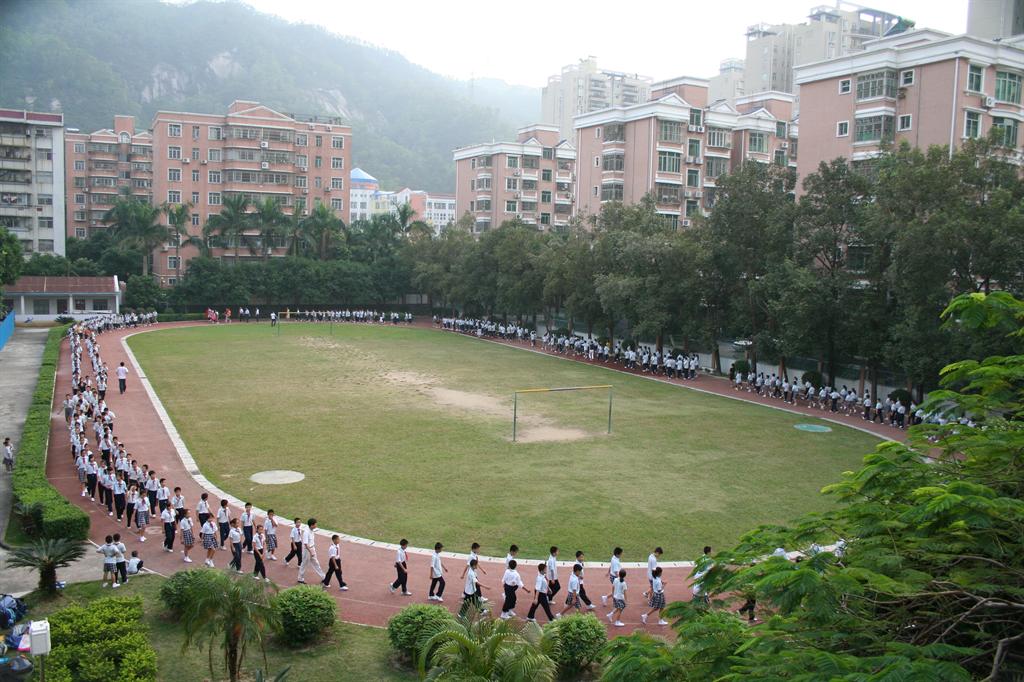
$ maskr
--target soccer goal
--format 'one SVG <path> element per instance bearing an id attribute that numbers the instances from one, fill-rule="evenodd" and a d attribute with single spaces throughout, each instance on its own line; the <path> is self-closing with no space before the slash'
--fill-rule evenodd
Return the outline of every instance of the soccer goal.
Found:
<path id="1" fill-rule="evenodd" d="M 517 429 L 519 413 L 518 408 L 518 399 L 520 394 L 547 393 L 577 391 L 607 390 L 608 401 L 607 418 L 607 433 L 611 435 L 612 427 L 613 385 L 593 385 L 589 386 L 561 387 L 525 389 L 514 391 L 513 412 L 513 424 L 512 441 L 516 442 Z"/>

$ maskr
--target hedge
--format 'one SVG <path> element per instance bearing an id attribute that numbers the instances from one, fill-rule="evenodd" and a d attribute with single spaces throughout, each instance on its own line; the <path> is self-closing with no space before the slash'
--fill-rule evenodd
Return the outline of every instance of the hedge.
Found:
<path id="1" fill-rule="evenodd" d="M 205 313 L 159 313 L 157 320 L 159 322 L 197 321 L 206 320 Z"/>
<path id="2" fill-rule="evenodd" d="M 73 504 L 46 480 L 46 464 L 55 376 L 61 343 L 67 330 L 67 325 L 50 329 L 46 342 L 36 386 L 27 415 L 19 447 L 17 464 L 12 479 L 13 493 L 19 502 L 34 509 L 32 523 L 36 536 L 48 538 L 67 538 L 73 540 L 87 540 L 89 529 L 89 515 Z"/>
<path id="3" fill-rule="evenodd" d="M 143 610 L 141 598 L 111 598 L 98 599 L 85 606 L 72 605 L 49 616 L 52 650 L 46 662 L 47 679 L 51 682 L 104 682 L 115 681 L 148 682 L 157 679 L 157 654 L 149 642 L 147 629 L 140 622 Z"/>
<path id="4" fill-rule="evenodd" d="M 449 624 L 455 622 L 455 617 L 446 609 L 440 606 L 423 604 L 413 604 L 404 608 L 387 622 L 387 634 L 392 647 L 406 660 L 415 661 L 420 653 L 419 648 L 420 643 L 426 634 L 432 633 Z"/>
<path id="5" fill-rule="evenodd" d="M 607 641 L 605 626 L 592 614 L 584 614 L 580 613 L 567 616 L 545 625 L 543 629 L 555 632 L 559 646 L 554 656 L 561 676 L 566 677 L 573 676 L 588 668 L 599 659 L 601 652 Z"/>
<path id="6" fill-rule="evenodd" d="M 160 589 L 160 599 L 171 613 L 176 617 L 180 617 L 194 597 L 195 591 L 205 589 L 218 573 L 216 570 L 207 568 L 196 568 L 177 572 L 163 582 Z"/>
<path id="7" fill-rule="evenodd" d="M 280 617 L 281 625 L 286 641 L 293 646 L 308 644 L 318 638 L 326 630 L 332 627 L 336 621 L 337 605 L 333 598 L 319 587 L 300 585 L 285 590 L 278 594 L 274 602 L 274 607 Z"/>

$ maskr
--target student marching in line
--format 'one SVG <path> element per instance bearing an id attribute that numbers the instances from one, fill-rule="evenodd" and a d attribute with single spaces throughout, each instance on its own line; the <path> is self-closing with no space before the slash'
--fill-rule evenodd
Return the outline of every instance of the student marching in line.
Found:
<path id="1" fill-rule="evenodd" d="M 201 528 L 201 533 L 203 546 L 206 551 L 206 559 L 204 563 L 212 569 L 214 566 L 213 558 L 218 547 L 217 537 L 216 539 L 217 528 L 211 518 L 208 518 Z"/>
<path id="2" fill-rule="evenodd" d="M 516 544 L 512 544 L 510 547 L 505 560 L 506 566 L 506 570 L 512 561 L 517 559 L 519 549 Z"/>
<path id="3" fill-rule="evenodd" d="M 160 487 L 160 483 L 157 477 L 156 471 L 150 470 L 144 485 L 147 497 L 150 514 L 155 514 L 157 509 L 157 492 Z"/>
<path id="4" fill-rule="evenodd" d="M 518 564 L 515 559 L 508 559 L 502 582 L 504 593 L 504 599 L 500 616 L 503 620 L 516 616 L 514 609 L 517 603 L 517 590 L 521 588 L 529 594 L 530 590 L 525 585 L 517 569 Z"/>
<path id="5" fill-rule="evenodd" d="M 649 589 L 653 584 L 654 572 L 658 565 L 658 560 L 663 553 L 663 549 L 659 546 L 649 555 L 647 565 L 647 577 L 649 584 Z M 650 589 L 643 592 L 643 597 L 648 599 Z"/>
<path id="6" fill-rule="evenodd" d="M 157 501 L 160 511 L 162 511 L 170 506 L 170 489 L 165 485 L 166 479 L 161 477 L 159 480 L 159 486 L 156 492 Z"/>
<path id="7" fill-rule="evenodd" d="M 531 622 L 535 622 L 535 617 L 538 606 L 542 608 L 550 621 L 555 619 L 550 608 L 549 601 L 549 596 L 550 584 L 547 577 L 547 564 L 542 562 L 537 565 L 538 573 L 535 582 L 535 599 L 527 615 L 527 621 Z"/>
<path id="8" fill-rule="evenodd" d="M 277 520 L 273 509 L 267 510 L 267 516 L 263 524 L 265 535 L 265 545 L 269 560 L 273 561 L 277 560 L 275 553 L 278 545 L 276 530 L 277 526 Z"/>
<path id="9" fill-rule="evenodd" d="M 229 522 L 229 528 L 228 539 L 231 545 L 232 557 L 229 567 L 233 567 L 237 573 L 242 573 L 242 533 L 239 527 L 239 523 L 237 518 L 232 518 Z"/>
<path id="10" fill-rule="evenodd" d="M 470 563 L 477 559 L 478 571 L 486 576 L 486 571 L 481 567 L 479 565 L 479 556 L 480 544 L 474 541 L 471 546 L 471 550 L 468 557 L 466 566 L 465 566 L 460 579 L 465 579 L 467 573 L 470 567 Z M 476 595 L 479 601 L 486 603 L 488 599 L 482 596 L 481 590 L 477 589 Z"/>
<path id="11" fill-rule="evenodd" d="M 228 538 L 230 531 L 230 515 L 228 507 L 228 500 L 222 498 L 217 514 L 217 519 L 220 537 L 219 538 L 219 550 L 226 550 L 225 544 Z"/>
<path id="12" fill-rule="evenodd" d="M 164 551 L 168 553 L 172 553 L 174 540 L 176 534 L 175 513 L 168 507 L 164 507 L 160 513 L 164 531 Z"/>
<path id="13" fill-rule="evenodd" d="M 623 627 L 624 624 L 621 619 L 622 614 L 627 605 L 625 595 L 627 590 L 626 577 L 627 574 L 625 569 L 620 569 L 618 574 L 613 583 L 612 593 L 613 611 L 606 615 L 607 619 L 617 627 Z"/>
<path id="14" fill-rule="evenodd" d="M 546 563 L 546 573 L 550 588 L 548 596 L 551 601 L 560 590 L 561 586 L 558 579 L 557 568 L 557 562 L 558 546 L 551 546 L 549 558 Z"/>
<path id="15" fill-rule="evenodd" d="M 340 537 L 337 533 L 331 537 L 332 543 L 329 547 L 328 552 L 328 570 L 322 584 L 325 590 L 329 587 L 332 576 L 337 574 L 337 579 L 340 591 L 347 591 L 349 586 L 344 582 L 342 574 Z"/>
<path id="16" fill-rule="evenodd" d="M 122 521 L 126 507 L 126 501 L 127 485 L 124 479 L 123 472 L 118 471 L 115 476 L 115 479 L 112 486 L 112 490 L 117 519 L 118 523 Z"/>
<path id="17" fill-rule="evenodd" d="M 182 509 L 179 524 L 182 535 L 182 544 L 183 562 L 192 564 L 192 560 L 189 555 L 195 543 L 194 535 L 193 531 L 194 523 L 190 516 L 188 509 Z"/>
<path id="18" fill-rule="evenodd" d="M 575 554 L 575 560 L 573 568 L 574 572 L 576 567 L 579 567 L 579 597 L 588 610 L 594 610 L 595 607 L 586 593 L 584 577 L 584 551 L 578 550 Z"/>
<path id="19" fill-rule="evenodd" d="M 582 563 L 576 563 L 573 567 L 573 573 L 570 577 L 567 590 L 567 595 L 565 603 L 565 607 L 558 615 L 559 618 L 571 610 L 580 611 L 582 607 L 580 595 L 580 591 L 582 586 Z"/>
<path id="20" fill-rule="evenodd" d="M 145 530 L 149 522 L 150 516 L 150 509 L 145 498 L 140 494 L 136 502 L 135 513 L 135 520 L 140 542 L 146 542 Z"/>
<path id="21" fill-rule="evenodd" d="M 615 581 L 621 568 L 621 556 L 624 550 L 620 547 L 616 547 L 613 551 L 613 554 L 610 561 L 608 577 L 611 585 L 614 586 Z M 609 598 L 611 594 L 601 596 L 602 605 L 606 606 Z"/>
<path id="22" fill-rule="evenodd" d="M 262 526 L 258 526 L 252 541 L 252 550 L 254 561 L 253 577 L 258 580 L 262 577 L 265 582 L 269 582 L 266 573 L 264 560 L 265 544 L 265 532 Z"/>
<path id="23" fill-rule="evenodd" d="M 202 527 L 211 516 L 211 512 L 208 500 L 208 493 L 203 492 L 196 508 L 197 516 L 200 527 Z"/>
<path id="24" fill-rule="evenodd" d="M 186 498 L 182 495 L 180 487 L 175 487 L 173 491 L 174 493 L 170 500 L 170 505 L 174 512 L 176 521 L 180 520 L 185 507 Z"/>
<path id="25" fill-rule="evenodd" d="M 301 537 L 302 561 L 298 567 L 298 583 L 305 584 L 304 576 L 307 568 L 311 566 L 317 575 L 323 580 L 325 575 L 318 561 L 315 544 L 315 532 L 317 525 L 317 520 L 314 518 L 309 518 L 307 522 L 307 526 L 303 531 Z"/>
<path id="26" fill-rule="evenodd" d="M 246 553 L 252 553 L 252 546 L 254 531 L 254 514 L 252 510 L 252 503 L 246 502 L 244 506 L 244 510 L 241 516 L 241 527 L 243 534 L 243 548 Z"/>
<path id="27" fill-rule="evenodd" d="M 470 606 L 474 606 L 479 609 L 481 605 L 481 601 L 479 593 L 482 589 L 489 589 L 488 587 L 480 585 L 477 576 L 478 560 L 474 558 L 469 563 L 465 572 L 465 581 L 462 605 L 460 609 L 460 615 L 464 614 Z"/>
<path id="28" fill-rule="evenodd" d="M 658 625 L 663 626 L 668 625 L 668 622 L 664 620 L 663 613 L 666 603 L 664 588 L 665 584 L 662 580 L 663 569 L 659 566 L 654 571 L 654 576 L 651 588 L 651 593 L 648 604 L 650 610 L 640 616 L 642 623 L 646 625 L 648 617 L 656 611 L 659 615 Z"/>
<path id="29" fill-rule="evenodd" d="M 133 484 L 129 488 L 126 497 L 126 529 L 130 529 L 135 513 L 136 507 L 139 503 L 139 495 L 137 486 Z"/>
<path id="30" fill-rule="evenodd" d="M 443 602 L 443 594 L 446 582 L 443 574 L 448 572 L 447 568 L 443 566 L 440 554 L 443 548 L 443 543 L 437 542 L 434 547 L 434 551 L 432 556 L 430 574 L 431 581 L 428 593 L 428 599 L 434 601 Z"/>
<path id="31" fill-rule="evenodd" d="M 297 516 L 293 521 L 293 526 L 289 534 L 290 547 L 290 551 L 284 560 L 284 564 L 287 566 L 292 558 L 296 556 L 299 566 L 302 562 L 302 549 L 301 545 L 302 531 L 301 519 Z"/>
<path id="32" fill-rule="evenodd" d="M 407 587 L 408 570 L 406 549 L 408 545 L 408 541 L 403 538 L 397 551 L 394 565 L 396 570 L 397 576 L 395 581 L 389 585 L 390 592 L 394 593 L 400 586 L 403 596 L 412 596 Z"/>

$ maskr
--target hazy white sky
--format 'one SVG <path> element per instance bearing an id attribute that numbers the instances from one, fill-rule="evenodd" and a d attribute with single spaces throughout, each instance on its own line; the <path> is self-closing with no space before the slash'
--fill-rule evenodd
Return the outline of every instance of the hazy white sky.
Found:
<path id="1" fill-rule="evenodd" d="M 244 0 L 246 4 L 289 20 L 320 25 L 333 32 L 398 51 L 414 63 L 454 78 L 493 77 L 517 84 L 539 87 L 562 67 L 590 54 L 598 58 L 599 67 L 643 74 L 659 80 L 684 75 L 706 77 L 716 74 L 721 59 L 744 56 L 746 27 L 756 23 L 796 23 L 805 20 L 810 9 L 821 4 L 834 5 L 835 0 L 721 0 L 701 3 L 694 0 L 518 0 L 507 2 L 449 0 Z M 881 0 L 867 5 L 913 19 L 917 25 L 961 34 L 966 28 L 967 0 Z"/>

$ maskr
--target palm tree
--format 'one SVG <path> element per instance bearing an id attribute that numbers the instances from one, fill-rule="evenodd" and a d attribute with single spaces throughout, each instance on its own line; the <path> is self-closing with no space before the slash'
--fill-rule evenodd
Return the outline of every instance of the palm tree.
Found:
<path id="1" fill-rule="evenodd" d="M 85 554 L 85 545 L 80 542 L 62 538 L 56 539 L 44 538 L 36 540 L 30 545 L 14 548 L 8 557 L 6 566 L 37 569 L 39 573 L 39 581 L 38 588 L 45 593 L 54 594 L 57 589 L 57 569 L 67 567 Z"/>
<path id="2" fill-rule="evenodd" d="M 344 224 L 326 204 L 318 203 L 310 214 L 303 222 L 303 229 L 309 242 L 316 247 L 318 257 L 322 260 L 326 260 L 330 252 L 330 247 L 340 236 L 344 229 Z"/>
<path id="3" fill-rule="evenodd" d="M 175 238 L 175 248 L 176 266 L 175 270 L 176 282 L 180 282 L 180 274 L 181 268 L 180 251 L 182 240 L 182 234 L 188 234 L 186 227 L 191 218 L 191 210 L 193 206 L 190 201 L 185 203 L 176 205 L 164 203 L 161 209 L 166 213 L 168 221 L 173 227 Z"/>
<path id="4" fill-rule="evenodd" d="M 305 250 L 307 245 L 304 237 L 305 235 L 303 219 L 297 209 L 290 215 L 285 216 L 285 222 L 283 228 L 283 233 L 285 237 L 287 245 L 287 254 L 293 256 L 298 256 L 301 249 Z"/>
<path id="5" fill-rule="evenodd" d="M 195 644 L 208 646 L 211 677 L 214 673 L 213 650 L 218 640 L 223 653 L 223 660 L 230 682 L 237 682 L 249 643 L 258 643 L 263 656 L 265 669 L 267 665 L 264 644 L 265 635 L 279 626 L 279 620 L 273 605 L 273 592 L 277 588 L 269 588 L 263 581 L 253 581 L 242 577 L 233 578 L 225 573 L 217 573 L 204 588 L 196 593 L 193 600 L 186 609 L 183 617 L 185 634 L 182 651 Z"/>
<path id="6" fill-rule="evenodd" d="M 245 230 L 250 228 L 252 224 L 252 216 L 248 213 L 250 206 L 248 198 L 240 193 L 224 196 L 222 208 L 218 214 L 211 216 L 207 222 L 208 234 L 217 234 L 225 239 L 234 241 L 235 263 L 237 264 L 239 256 L 239 247 L 244 236 Z"/>
<path id="7" fill-rule="evenodd" d="M 272 251 L 272 245 L 278 238 L 284 234 L 284 228 L 288 221 L 288 217 L 283 213 L 278 202 L 268 196 L 261 202 L 255 205 L 255 211 L 251 214 L 253 225 L 260 233 L 255 240 L 249 240 L 251 249 L 259 242 L 261 255 L 265 261 Z"/>
<path id="8" fill-rule="evenodd" d="M 555 657 L 559 645 L 552 630 L 544 631 L 535 624 L 516 619 L 494 619 L 475 608 L 470 608 L 453 622 L 442 625 L 436 632 L 427 634 L 420 645 L 419 668 L 421 676 L 425 675 L 428 659 L 432 666 L 426 679 L 449 680 L 499 680 L 503 682 L 549 682 L 555 679 L 556 671 Z"/>
<path id="9" fill-rule="evenodd" d="M 428 224 L 424 221 L 415 219 L 417 214 L 408 201 L 403 204 L 398 206 L 393 214 L 402 235 L 409 239 L 414 240 L 430 236 L 432 232 Z"/>
<path id="10" fill-rule="evenodd" d="M 115 234 L 121 245 L 140 249 L 143 255 L 142 272 L 144 276 L 149 274 L 149 260 L 154 249 L 165 243 L 169 235 L 168 228 L 160 223 L 162 209 L 138 198 L 124 193 L 105 214 L 103 220 L 115 229 Z"/>

